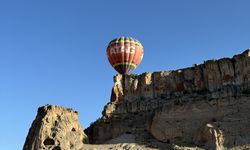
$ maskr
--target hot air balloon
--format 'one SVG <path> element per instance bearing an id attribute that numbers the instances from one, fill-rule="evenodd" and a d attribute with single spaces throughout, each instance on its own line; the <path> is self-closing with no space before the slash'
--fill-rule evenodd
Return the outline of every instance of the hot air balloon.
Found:
<path id="1" fill-rule="evenodd" d="M 140 63 L 143 57 L 144 53 L 143 47 L 141 43 L 137 40 L 131 37 L 126 37 L 122 36 L 111 41 L 108 46 L 106 50 L 107 56 L 110 63 L 115 70 L 121 74 L 130 74 Z"/>

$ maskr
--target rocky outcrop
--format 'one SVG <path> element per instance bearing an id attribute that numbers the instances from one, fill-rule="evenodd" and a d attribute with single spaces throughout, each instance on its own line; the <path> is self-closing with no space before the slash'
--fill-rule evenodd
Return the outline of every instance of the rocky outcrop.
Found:
<path id="1" fill-rule="evenodd" d="M 84 134 L 83 129 L 78 120 L 78 113 L 74 110 L 58 106 L 46 105 L 47 106 L 39 107 L 36 118 L 33 122 L 28 134 L 24 145 L 23 150 L 65 150 L 74 149 L 79 150 L 84 148 L 83 144 L 88 142 L 87 136 Z"/>
<path id="2" fill-rule="evenodd" d="M 150 73 L 144 73 L 140 75 L 116 75 L 114 78 L 114 86 L 112 90 L 110 101 L 104 108 L 102 117 L 93 123 L 83 133 L 83 129 L 78 120 L 78 116 L 77 112 L 71 109 L 55 106 L 47 105 L 39 108 L 36 119 L 34 120 L 30 129 L 23 148 L 25 150 L 70 150 L 68 149 L 81 150 L 132 149 L 139 150 L 143 149 L 152 150 L 161 149 L 190 150 L 207 149 L 211 150 L 238 149 L 250 149 L 250 49 L 232 58 L 224 58 L 217 60 L 209 60 L 201 64 L 187 68 L 173 71 L 165 71 Z M 93 143 L 99 143 L 95 146 Z"/>
<path id="3" fill-rule="evenodd" d="M 203 143 L 205 143 L 205 147 L 206 149 L 210 149 L 223 150 L 224 148 L 223 143 L 224 145 L 224 141 L 223 132 L 219 129 L 210 124 L 206 124 L 205 126 L 200 132 L 197 137 L 197 141 Z"/>
<path id="4" fill-rule="evenodd" d="M 139 75 L 118 75 L 114 77 L 114 86 L 112 90 L 110 102 L 104 108 L 102 118 L 93 123 L 86 131 L 89 137 L 90 143 L 101 143 L 117 137 L 125 133 L 130 134 L 136 134 L 149 133 L 154 138 L 165 143 L 173 143 L 185 146 L 199 146 L 204 148 L 215 149 L 231 148 L 244 145 L 250 144 L 250 51 L 247 50 L 241 54 L 236 55 L 232 58 L 225 58 L 217 60 L 210 60 L 206 61 L 202 64 L 187 68 L 173 71 L 165 71 L 150 73 L 146 73 Z"/>
<path id="5" fill-rule="evenodd" d="M 249 89 L 250 63 L 249 56 L 250 58 L 250 51 L 247 50 L 241 54 L 236 55 L 232 58 L 225 58 L 217 60 L 209 60 L 204 62 L 204 64 L 196 65 L 192 67 L 173 71 L 165 71 L 150 73 L 145 73 L 141 75 L 118 75 L 114 77 L 114 86 L 112 90 L 111 102 L 123 101 L 127 101 L 131 102 L 140 98 L 150 99 L 154 98 L 158 98 L 162 96 L 166 96 L 167 98 L 171 98 L 173 94 L 173 96 L 179 96 L 189 94 L 193 94 L 201 92 L 205 92 L 205 94 L 210 94 L 211 98 L 216 98 L 228 96 L 233 96 L 237 90 L 245 91 Z M 225 93 L 220 92 L 223 95 L 218 95 L 221 90 L 225 90 Z M 234 87 L 238 89 L 226 89 L 230 87 Z"/>

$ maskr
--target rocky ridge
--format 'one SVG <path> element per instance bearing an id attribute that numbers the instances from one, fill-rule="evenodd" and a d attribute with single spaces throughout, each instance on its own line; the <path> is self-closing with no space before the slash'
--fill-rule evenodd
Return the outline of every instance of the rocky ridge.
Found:
<path id="1" fill-rule="evenodd" d="M 140 75 L 116 75 L 114 78 L 114 85 L 112 89 L 110 101 L 104 108 L 102 117 L 90 125 L 84 132 L 77 119 L 77 113 L 71 109 L 55 106 L 47 105 L 38 109 L 38 114 L 31 127 L 23 149 L 35 150 L 40 149 L 57 149 L 61 150 L 72 149 L 80 150 L 99 149 L 133 149 L 137 150 L 144 149 L 150 150 L 161 149 L 191 150 L 198 149 L 215 149 L 219 150 L 228 149 L 250 149 L 250 50 L 246 50 L 242 54 L 236 55 L 232 58 L 224 58 L 217 60 L 209 60 L 204 62 L 204 64 L 194 65 L 188 68 L 172 71 L 165 71 L 150 73 L 144 73 Z"/>
<path id="2" fill-rule="evenodd" d="M 150 73 L 146 73 L 139 75 L 118 75 L 114 77 L 114 85 L 111 96 L 111 100 L 104 108 L 102 118 L 93 123 L 89 128 L 85 130 L 91 143 L 101 143 L 124 134 L 138 134 L 147 133 L 159 141 L 166 143 L 172 143 L 187 146 L 198 146 L 209 149 L 215 149 L 232 148 L 241 145 L 246 145 L 250 143 L 250 112 L 250 51 L 246 50 L 242 54 L 236 55 L 232 58 L 224 58 L 217 60 L 210 60 L 206 61 L 202 64 L 187 68 L 173 71 L 165 71 Z"/>

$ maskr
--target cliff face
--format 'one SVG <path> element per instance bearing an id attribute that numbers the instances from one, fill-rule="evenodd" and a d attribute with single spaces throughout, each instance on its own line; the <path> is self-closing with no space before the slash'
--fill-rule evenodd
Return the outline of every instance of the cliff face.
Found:
<path id="1" fill-rule="evenodd" d="M 174 71 L 166 71 L 150 73 L 146 73 L 139 75 L 118 75 L 114 77 L 114 86 L 112 90 L 111 99 L 109 103 L 104 107 L 102 118 L 93 123 L 86 131 L 89 137 L 90 143 L 101 143 L 124 134 L 137 134 L 148 133 L 158 140 L 167 143 L 176 143 L 182 145 L 197 145 L 205 148 L 214 149 L 223 149 L 223 147 L 233 147 L 250 144 L 250 51 L 247 50 L 241 54 L 236 55 L 232 58 L 225 58 L 217 60 L 210 60 L 206 61 L 202 64 L 187 68 Z"/>
<path id="2" fill-rule="evenodd" d="M 221 150 L 226 148 L 241 149 L 250 149 L 250 49 L 232 58 L 225 58 L 217 60 L 210 60 L 206 61 L 202 64 L 187 68 L 174 71 L 166 71 L 150 73 L 146 73 L 139 75 L 118 75 L 114 77 L 114 86 L 112 90 L 110 101 L 104 108 L 102 117 L 93 123 L 83 133 L 83 129 L 78 120 L 78 116 L 77 112 L 71 109 L 55 106 L 47 105 L 39 108 L 37 115 L 30 129 L 23 148 L 25 150 L 38 150 L 42 149 L 51 150 L 67 150 L 72 149 L 77 150 L 100 149 L 104 150 L 113 149 L 132 149 L 136 150 L 140 149 L 147 150 L 166 149 L 187 150 L 202 149 Z M 92 143 L 98 143 L 103 145 L 95 145 Z"/>

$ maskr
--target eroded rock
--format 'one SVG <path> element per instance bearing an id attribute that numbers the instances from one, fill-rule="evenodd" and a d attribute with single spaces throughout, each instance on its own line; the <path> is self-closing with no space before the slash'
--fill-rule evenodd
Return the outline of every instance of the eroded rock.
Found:
<path id="1" fill-rule="evenodd" d="M 198 144 L 205 144 L 205 148 L 208 149 L 224 150 L 224 137 L 223 133 L 219 128 L 215 127 L 211 124 L 207 123 L 204 128 L 200 131 L 196 139 Z"/>
<path id="2" fill-rule="evenodd" d="M 39 108 L 37 114 L 36 118 L 33 122 L 28 134 L 24 145 L 22 150 L 38 150 L 42 149 L 47 150 L 65 150 L 74 149 L 79 150 L 83 148 L 83 143 L 88 143 L 88 139 L 84 132 L 82 127 L 78 121 L 78 113 L 72 109 L 56 106 L 48 105 Z"/>
<path id="3" fill-rule="evenodd" d="M 224 58 L 217 60 L 210 60 L 206 61 L 202 64 L 183 69 L 171 71 L 163 71 L 151 73 L 144 73 L 140 75 L 119 75 L 115 76 L 115 83 L 112 91 L 111 100 L 104 109 L 102 118 L 95 122 L 86 130 L 91 139 L 90 143 L 101 143 L 120 136 L 126 133 L 150 133 L 156 140 L 166 143 L 174 143 L 180 145 L 178 149 L 184 146 L 191 145 L 196 146 L 198 140 L 203 142 L 202 148 L 221 149 L 225 146 L 227 148 L 233 148 L 241 145 L 248 145 L 250 142 L 250 112 L 250 103 L 249 99 L 250 95 L 250 50 L 247 50 L 241 54 L 236 55 L 232 58 Z M 217 125 L 210 128 L 203 125 L 211 122 Z M 197 141 L 197 134 L 201 136 Z M 218 138 L 223 136 L 223 140 Z"/>
<path id="4" fill-rule="evenodd" d="M 209 149 L 213 150 L 232 149 L 250 149 L 250 51 L 247 50 L 241 54 L 236 55 L 232 58 L 225 58 L 217 60 L 210 60 L 206 61 L 202 64 L 183 69 L 171 71 L 163 71 L 151 73 L 144 73 L 140 75 L 118 75 L 114 77 L 114 84 L 111 95 L 110 102 L 104 107 L 103 116 L 92 124 L 85 131 L 89 138 L 84 133 L 82 128 L 78 121 L 77 113 L 71 109 L 48 105 L 39 108 L 37 116 L 33 123 L 28 135 L 23 149 L 27 150 L 50 149 L 56 150 L 65 149 L 83 150 L 94 149 L 146 149 L 150 150 L 161 149 L 191 150 Z M 98 145 L 84 144 L 89 141 L 90 143 L 107 144 L 103 145 Z"/>

